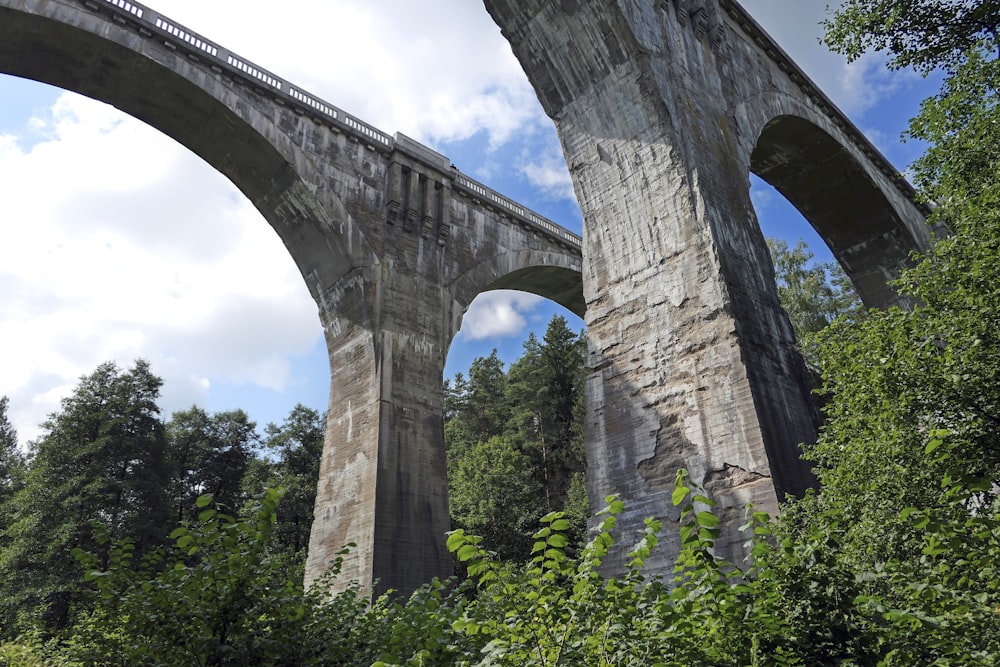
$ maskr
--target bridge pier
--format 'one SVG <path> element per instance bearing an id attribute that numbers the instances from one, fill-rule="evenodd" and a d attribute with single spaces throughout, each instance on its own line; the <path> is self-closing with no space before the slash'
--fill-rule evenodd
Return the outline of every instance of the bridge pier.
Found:
<path id="1" fill-rule="evenodd" d="M 345 558 L 339 582 L 359 581 L 363 590 L 374 583 L 376 594 L 392 589 L 406 594 L 435 577 L 446 578 L 452 574 L 452 560 L 444 545 L 444 534 L 450 529 L 443 431 L 442 375 L 449 336 L 442 313 L 441 292 L 429 280 L 387 272 L 381 263 L 369 270 L 352 273 L 318 299 L 331 363 L 331 387 L 326 437 L 306 571 L 307 585 L 321 575 L 345 545 L 355 543 Z"/>
<path id="2" fill-rule="evenodd" d="M 800 457 L 799 443 L 815 441 L 819 419 L 803 362 L 796 350 L 790 323 L 778 302 L 771 259 L 749 198 L 749 172 L 758 171 L 795 203 L 827 240 L 872 307 L 888 305 L 896 296 L 885 285 L 913 250 L 927 246 L 921 216 L 895 173 L 738 5 L 730 0 L 606 0 L 554 3 L 541 0 L 485 0 L 486 6 L 512 46 L 558 132 L 584 218 L 584 290 L 590 350 L 586 434 L 591 509 L 599 509 L 606 494 L 619 494 L 627 508 L 619 523 L 621 545 L 604 562 L 607 572 L 622 571 L 624 555 L 650 515 L 665 521 L 663 548 L 646 566 L 653 572 L 670 573 L 678 549 L 677 512 L 670 499 L 677 470 L 685 467 L 719 504 L 722 533 L 715 553 L 737 563 L 746 555 L 737 527 L 744 522 L 744 504 L 774 513 L 786 494 L 801 494 L 815 479 Z M 765 144 L 755 152 L 765 126 L 769 128 Z"/>
<path id="3" fill-rule="evenodd" d="M 795 347 L 791 326 L 778 301 L 769 254 L 752 208 L 746 176 L 728 161 L 715 159 L 734 146 L 685 154 L 670 127 L 659 126 L 660 138 L 638 141 L 618 138 L 649 131 L 653 123 L 639 122 L 638 126 L 593 142 L 591 154 L 605 153 L 611 161 L 572 162 L 587 221 L 585 262 L 588 338 L 590 346 L 586 433 L 589 491 L 593 501 L 617 492 L 627 504 L 621 520 L 621 545 L 604 564 L 612 572 L 623 569 L 622 559 L 646 517 L 655 516 L 669 525 L 678 518 L 670 499 L 677 470 L 685 467 L 718 503 L 723 532 L 716 551 L 723 558 L 742 560 L 744 538 L 736 528 L 743 523 L 745 503 L 775 514 L 785 493 L 800 494 L 814 481 L 808 466 L 800 459 L 799 443 L 814 441 L 818 419 L 803 361 Z M 679 545 L 676 531 L 667 530 L 663 548 L 647 563 L 651 569 L 669 573 Z M 623 188 L 619 196 L 607 197 L 608 183 L 612 180 Z"/>

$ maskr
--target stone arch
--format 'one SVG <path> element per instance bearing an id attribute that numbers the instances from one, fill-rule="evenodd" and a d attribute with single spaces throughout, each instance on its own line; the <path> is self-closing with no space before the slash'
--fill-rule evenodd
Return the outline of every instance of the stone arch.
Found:
<path id="1" fill-rule="evenodd" d="M 449 342 L 460 328 L 461 316 L 480 293 L 492 290 L 509 289 L 524 291 L 552 300 L 583 319 L 585 311 L 581 257 L 568 253 L 527 249 L 498 255 L 466 272 L 455 280 L 453 290 L 456 311 L 459 315 L 454 321 L 449 338 Z"/>
<path id="2" fill-rule="evenodd" d="M 826 243 L 853 283 L 867 307 L 884 307 L 902 302 L 888 284 L 908 262 L 912 252 L 924 250 L 930 245 L 930 230 L 924 222 L 925 213 L 912 199 L 913 189 L 899 175 L 873 169 L 872 160 L 866 160 L 856 142 L 847 141 L 841 129 L 799 102 L 783 95 L 761 95 L 753 100 L 753 108 L 771 112 L 760 114 L 751 127 L 745 128 L 754 141 L 749 151 L 747 168 L 780 192 L 804 217 Z"/>
<path id="3" fill-rule="evenodd" d="M 135 32 L 111 23 L 107 18 L 80 8 L 52 5 L 51 17 L 0 7 L 0 71 L 78 93 L 113 106 L 175 139 L 229 179 L 257 208 L 289 249 L 305 247 L 306 251 L 291 253 L 314 297 L 357 264 L 358 248 L 366 247 L 360 231 L 350 224 L 346 207 L 328 194 L 323 202 L 315 194 L 316 187 L 302 180 L 294 165 L 305 158 L 291 142 L 286 129 L 277 128 L 274 117 L 255 109 L 248 97 L 253 91 L 241 91 L 236 84 L 225 85 L 179 54 L 167 59 L 160 52 L 171 52 L 156 41 L 138 38 Z M 339 225 L 342 235 L 329 233 Z"/>

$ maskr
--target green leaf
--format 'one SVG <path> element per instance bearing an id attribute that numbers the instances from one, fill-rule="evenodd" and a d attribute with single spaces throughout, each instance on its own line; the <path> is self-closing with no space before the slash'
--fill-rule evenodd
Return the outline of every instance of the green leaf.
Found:
<path id="1" fill-rule="evenodd" d="M 478 555 L 480 550 L 476 546 L 468 544 L 465 544 L 460 547 L 457 553 L 457 556 L 460 561 L 466 561 Z"/>
<path id="2" fill-rule="evenodd" d="M 463 529 L 459 529 L 449 532 L 446 543 L 446 548 L 451 552 L 455 552 L 459 547 L 465 543 L 465 535 Z"/>

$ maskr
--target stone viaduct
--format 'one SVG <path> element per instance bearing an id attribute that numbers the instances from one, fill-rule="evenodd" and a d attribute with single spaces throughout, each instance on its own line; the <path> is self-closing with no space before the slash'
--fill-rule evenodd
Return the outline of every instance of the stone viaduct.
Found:
<path id="1" fill-rule="evenodd" d="M 442 429 L 442 375 L 448 347 L 472 298 L 486 289 L 516 288 L 548 297 L 587 319 L 590 344 L 587 431 L 589 493 L 595 510 L 609 492 L 626 499 L 622 542 L 626 547 L 645 516 L 673 517 L 669 500 L 674 472 L 682 465 L 719 500 L 726 528 L 718 550 L 731 559 L 742 554 L 737 527 L 746 501 L 775 512 L 780 499 L 813 483 L 797 454 L 799 443 L 814 438 L 818 418 L 787 318 L 778 305 L 770 259 L 750 202 L 748 174 L 752 171 L 782 191 L 824 237 L 870 307 L 898 301 L 885 282 L 930 238 L 909 186 L 734 0 L 486 0 L 558 130 L 585 219 L 584 240 L 463 175 L 442 155 L 402 135 L 390 136 L 148 8 L 126 0 L 0 0 L 0 72 L 41 81 L 112 104 L 179 141 L 225 175 L 249 198 L 283 240 L 318 306 L 332 371 L 327 432 L 306 576 L 313 580 L 349 541 L 357 545 L 345 560 L 342 579 L 406 591 L 453 568 L 443 540 L 449 526 Z M 672 548 L 668 541 L 653 569 L 670 569 Z"/>

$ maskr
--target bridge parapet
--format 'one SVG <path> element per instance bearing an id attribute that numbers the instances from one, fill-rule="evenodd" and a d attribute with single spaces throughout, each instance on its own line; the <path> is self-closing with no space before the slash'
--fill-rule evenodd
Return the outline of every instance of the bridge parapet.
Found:
<path id="1" fill-rule="evenodd" d="M 735 0 L 720 0 L 720 6 L 750 39 L 761 48 L 780 70 L 785 73 L 810 101 L 820 109 L 840 131 L 844 133 L 876 168 L 888 177 L 900 191 L 904 193 L 925 212 L 929 212 L 928 207 L 922 202 L 918 202 L 915 190 L 902 173 L 894 167 L 859 129 L 792 59 L 746 10 Z"/>
<path id="2" fill-rule="evenodd" d="M 184 52 L 189 60 L 227 78 L 238 80 L 260 92 L 266 92 L 279 106 L 286 106 L 296 113 L 351 137 L 371 150 L 387 154 L 400 149 L 446 174 L 450 172 L 457 190 L 481 204 L 494 208 L 502 214 L 515 217 L 521 225 L 555 239 L 558 243 L 578 252 L 582 249 L 582 237 L 551 220 L 519 204 L 459 171 L 446 156 L 401 133 L 392 136 L 294 84 L 171 19 L 142 4 L 125 0 L 81 0 L 81 4 L 93 12 L 107 11 L 113 22 L 134 28 L 142 37 L 161 39 L 167 48 Z"/>

